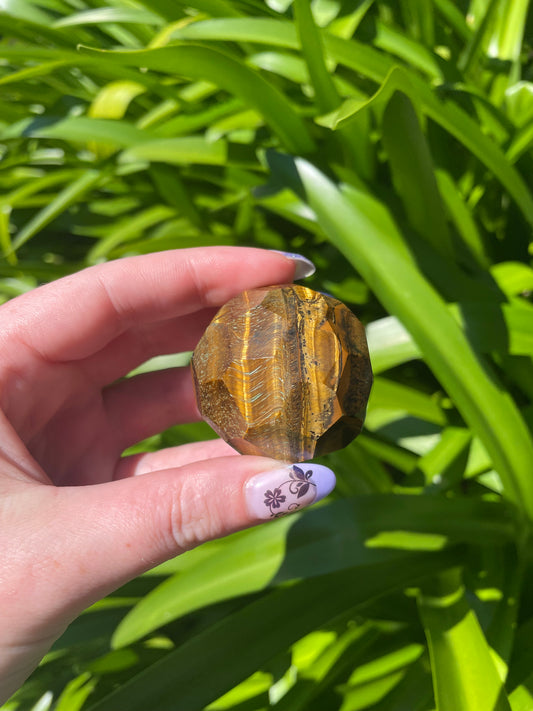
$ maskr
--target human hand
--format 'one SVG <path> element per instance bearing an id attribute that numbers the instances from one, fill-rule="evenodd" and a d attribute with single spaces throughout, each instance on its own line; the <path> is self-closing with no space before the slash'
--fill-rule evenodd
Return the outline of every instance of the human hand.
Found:
<path id="1" fill-rule="evenodd" d="M 289 509 L 289 499 L 276 493 L 292 472 L 290 465 L 261 457 L 239 456 L 220 439 L 129 457 L 120 457 L 127 447 L 172 425 L 199 419 L 189 368 L 164 370 L 119 380 L 142 362 L 156 355 L 192 350 L 218 307 L 243 289 L 293 280 L 297 262 L 278 253 L 254 249 L 218 247 L 180 250 L 126 259 L 93 267 L 17 298 L 0 308 L 0 579 L 0 703 L 18 687 L 68 625 L 83 609 L 145 570 L 200 543 L 246 527 Z M 312 472 L 311 485 L 298 503 L 304 506 L 328 494 L 334 486 L 334 475 L 323 466 L 305 464 Z"/>

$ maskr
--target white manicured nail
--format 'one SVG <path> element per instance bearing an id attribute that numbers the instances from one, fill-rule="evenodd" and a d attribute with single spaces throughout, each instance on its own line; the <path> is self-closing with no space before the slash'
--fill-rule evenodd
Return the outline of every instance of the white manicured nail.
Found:
<path id="1" fill-rule="evenodd" d="M 308 259 L 302 255 L 295 253 L 286 252 L 278 250 L 270 250 L 272 251 L 285 256 L 295 264 L 295 268 L 294 279 L 296 280 L 311 276 L 315 273 L 316 269 L 314 264 Z"/>

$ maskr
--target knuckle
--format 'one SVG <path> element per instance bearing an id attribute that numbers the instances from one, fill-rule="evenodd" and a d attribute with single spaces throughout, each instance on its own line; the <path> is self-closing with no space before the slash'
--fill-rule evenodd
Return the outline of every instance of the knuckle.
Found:
<path id="1" fill-rule="evenodd" d="M 173 540 L 180 550 L 188 550 L 223 533 L 223 523 L 220 509 L 209 495 L 207 483 L 202 477 L 182 481 L 170 509 L 169 530 Z"/>

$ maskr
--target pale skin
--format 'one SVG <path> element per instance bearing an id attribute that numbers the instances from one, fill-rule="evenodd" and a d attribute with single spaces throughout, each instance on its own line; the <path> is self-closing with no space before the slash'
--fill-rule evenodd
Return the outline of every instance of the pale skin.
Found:
<path id="1" fill-rule="evenodd" d="M 0 570 L 0 607 L 3 616 L 0 637 L 0 704 L 16 690 L 71 621 L 87 607 L 143 571 L 205 541 L 257 523 L 247 511 L 242 489 L 255 474 L 280 466 L 272 459 L 239 456 L 219 439 L 131 457 L 120 457 L 127 447 L 174 424 L 199 420 L 189 368 L 172 369 L 119 380 L 141 363 L 155 355 L 192 350 L 218 307 L 243 289 L 293 281 L 294 264 L 282 255 L 257 249 L 216 247 L 166 252 L 99 265 L 23 295 L 0 307 Z"/>

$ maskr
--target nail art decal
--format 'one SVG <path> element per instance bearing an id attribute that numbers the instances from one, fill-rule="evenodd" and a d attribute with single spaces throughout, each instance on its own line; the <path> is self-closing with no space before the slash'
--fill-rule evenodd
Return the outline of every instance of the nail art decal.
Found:
<path id="1" fill-rule="evenodd" d="M 289 479 L 273 490 L 266 490 L 264 502 L 268 509 L 269 507 L 271 517 L 278 517 L 301 507 L 301 503 L 296 500 L 302 499 L 312 486 L 313 488 L 313 500 L 315 499 L 316 493 L 316 484 L 310 480 L 313 473 L 311 469 L 305 472 L 300 467 L 293 465 L 289 475 Z"/>
<path id="2" fill-rule="evenodd" d="M 277 518 L 300 509 L 325 497 L 335 487 L 335 478 L 333 472 L 327 468 L 320 465 L 294 465 L 264 472 L 251 479 L 246 486 L 246 497 L 251 516 L 261 519 Z"/>

